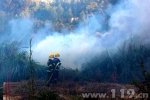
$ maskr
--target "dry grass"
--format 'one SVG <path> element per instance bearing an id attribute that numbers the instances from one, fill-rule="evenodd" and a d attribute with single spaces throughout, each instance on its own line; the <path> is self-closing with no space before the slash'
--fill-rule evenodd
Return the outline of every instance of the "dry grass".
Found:
<path id="1" fill-rule="evenodd" d="M 86 93 L 84 92 L 91 93 L 107 93 L 107 95 L 111 97 L 112 95 L 111 89 L 116 89 L 116 98 L 114 100 L 141 100 L 139 99 L 129 99 L 129 98 L 125 93 L 125 97 L 121 99 L 120 95 L 120 89 L 125 89 L 125 90 L 129 89 L 133 89 L 136 90 L 136 94 L 137 92 L 136 88 L 132 85 L 126 84 L 108 83 L 104 83 L 94 82 L 96 83 L 88 82 L 78 82 L 76 83 L 72 81 L 68 81 L 56 84 L 57 85 L 51 85 L 50 88 L 46 87 L 43 86 L 44 82 L 44 81 L 39 80 L 41 81 L 36 81 L 35 88 L 35 93 L 37 97 L 40 91 L 50 91 L 54 93 L 59 94 L 59 96 L 61 99 L 62 100 L 85 100 L 82 97 L 82 93 Z M 26 97 L 28 96 L 28 92 L 29 92 L 28 88 L 28 84 L 25 80 L 24 82 L 20 82 L 20 84 L 15 87 L 17 88 L 13 88 L 11 95 L 15 97 L 17 96 Z M 104 98 L 106 99 L 95 99 L 98 100 L 112 100 L 114 99 L 108 99 Z M 18 100 L 20 100 L 19 98 Z"/>

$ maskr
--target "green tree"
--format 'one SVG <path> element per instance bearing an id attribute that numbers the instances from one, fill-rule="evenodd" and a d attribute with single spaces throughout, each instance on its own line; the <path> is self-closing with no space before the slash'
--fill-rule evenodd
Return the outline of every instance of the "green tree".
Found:
<path id="1" fill-rule="evenodd" d="M 85 14 L 83 10 L 80 14 L 80 20 L 83 20 L 85 16 Z"/>
<path id="2" fill-rule="evenodd" d="M 72 10 L 70 7 L 68 10 L 68 17 L 69 19 L 73 17 Z"/>
<path id="3" fill-rule="evenodd" d="M 9 14 L 9 17 L 14 17 L 21 13 L 23 11 L 28 8 L 31 2 L 31 0 L 0 0 L 0 4 L 1 4 L 0 8 L 1 10 L 7 12 L 5 13 Z"/>
<path id="4" fill-rule="evenodd" d="M 60 3 L 57 8 L 57 12 L 59 21 L 63 18 L 62 15 L 63 17 L 64 9 L 61 5 Z"/>
<path id="5" fill-rule="evenodd" d="M 58 8 L 54 6 L 55 7 L 51 7 L 50 10 L 52 21 L 55 22 L 58 20 L 58 15 L 56 9 Z"/>
<path id="6" fill-rule="evenodd" d="M 46 7 L 44 3 L 41 3 L 39 8 L 34 12 L 34 18 L 36 18 L 37 19 L 45 22 L 46 20 L 50 20 L 51 18 L 51 14 L 49 9 L 46 9 Z"/>
<path id="7" fill-rule="evenodd" d="M 6 30 L 6 26 L 7 28 L 6 24 L 7 26 L 7 17 L 5 13 L 6 12 L 0 11 L 0 25 L 1 23 L 0 28 L 0 33 L 4 33 Z"/>
<path id="8" fill-rule="evenodd" d="M 88 10 L 90 12 L 96 11 L 98 6 L 97 2 L 91 2 L 90 4 L 86 6 L 86 10 Z"/>

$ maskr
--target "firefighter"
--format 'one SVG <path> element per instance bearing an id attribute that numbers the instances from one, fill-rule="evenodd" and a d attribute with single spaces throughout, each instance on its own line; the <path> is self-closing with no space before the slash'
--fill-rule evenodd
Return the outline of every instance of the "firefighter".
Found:
<path id="1" fill-rule="evenodd" d="M 46 82 L 46 86 L 48 86 L 49 87 L 51 82 L 53 81 L 52 77 L 53 71 L 54 73 L 55 66 L 53 62 L 54 58 L 54 54 L 52 52 L 49 56 L 48 62 L 47 63 L 48 69 L 47 70 L 48 78 Z"/>
<path id="2" fill-rule="evenodd" d="M 53 74 L 54 80 L 55 85 L 56 84 L 58 80 L 59 75 L 59 71 L 61 63 L 60 58 L 59 60 L 60 55 L 58 51 L 57 53 L 56 51 L 55 56 L 53 60 L 55 67 L 54 76 Z"/>

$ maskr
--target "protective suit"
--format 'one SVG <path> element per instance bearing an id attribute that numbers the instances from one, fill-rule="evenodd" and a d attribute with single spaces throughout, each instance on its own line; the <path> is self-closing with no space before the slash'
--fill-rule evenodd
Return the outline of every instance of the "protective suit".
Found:
<path id="1" fill-rule="evenodd" d="M 49 57 L 48 61 L 47 62 L 48 69 L 47 70 L 48 78 L 47 76 L 46 86 L 48 86 L 49 88 L 50 84 L 51 82 L 52 84 L 52 77 L 55 67 L 54 63 L 53 62 L 54 58 L 54 54 L 50 54 Z"/>
<path id="2" fill-rule="evenodd" d="M 56 52 L 55 57 L 53 60 L 53 62 L 55 66 L 54 74 L 53 75 L 54 83 L 57 83 L 59 76 L 59 71 L 61 64 L 61 62 L 59 58 L 60 56 L 58 52 Z"/>

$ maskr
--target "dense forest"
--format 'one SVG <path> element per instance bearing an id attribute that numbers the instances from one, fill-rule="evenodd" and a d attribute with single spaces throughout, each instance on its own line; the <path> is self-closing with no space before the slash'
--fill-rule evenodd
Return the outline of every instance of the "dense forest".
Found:
<path id="1" fill-rule="evenodd" d="M 104 27 L 108 27 L 107 23 L 107 19 L 110 17 L 105 13 L 105 11 L 110 4 L 114 5 L 119 1 L 117 0 L 78 0 L 62 1 L 56 0 L 53 2 L 52 3 L 48 2 L 37 1 L 25 0 L 21 1 L 17 0 L 1 0 L 0 3 L 1 4 L 0 9 L 0 18 L 1 24 L 0 29 L 0 33 L 5 33 L 8 29 L 8 21 L 14 19 L 25 18 L 29 18 L 33 19 L 34 23 L 34 29 L 35 31 L 45 26 L 45 23 L 53 23 L 53 27 L 51 30 L 60 32 L 61 31 L 64 29 L 69 30 L 67 31 L 72 31 L 80 22 L 84 22 L 85 26 L 87 23 L 89 18 L 93 16 L 95 14 L 101 14 L 103 17 L 103 25 Z"/>

